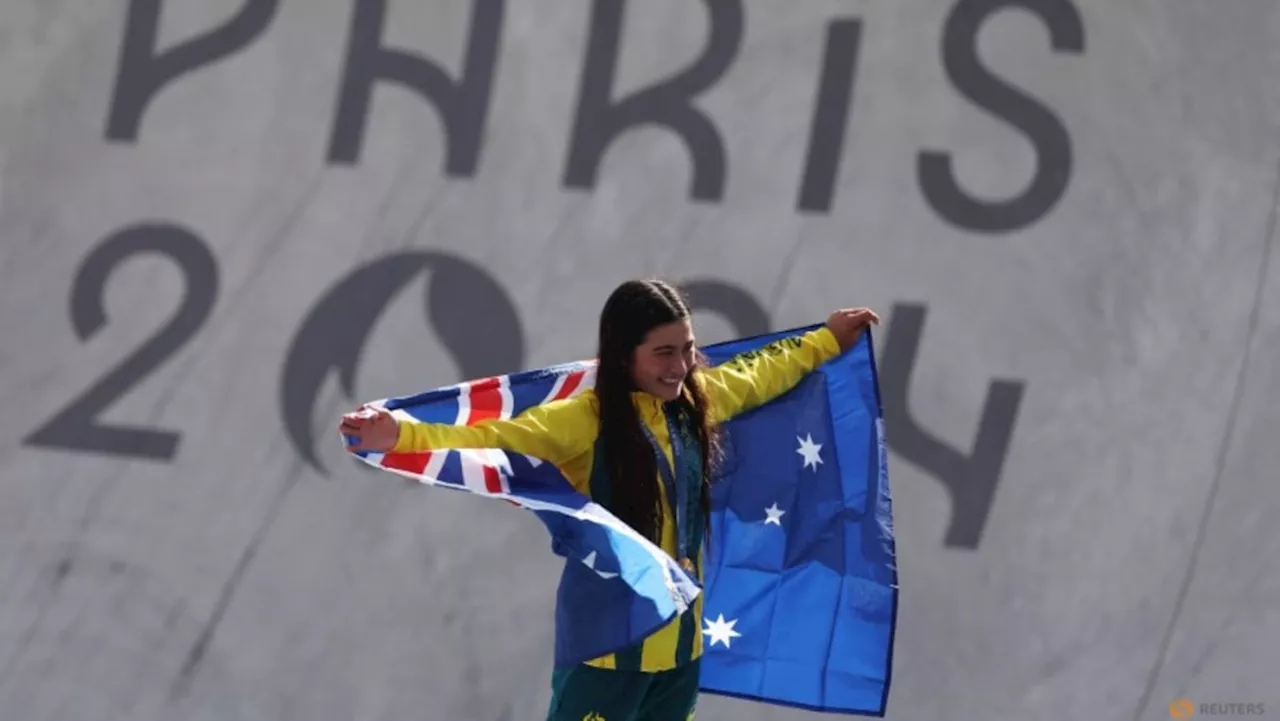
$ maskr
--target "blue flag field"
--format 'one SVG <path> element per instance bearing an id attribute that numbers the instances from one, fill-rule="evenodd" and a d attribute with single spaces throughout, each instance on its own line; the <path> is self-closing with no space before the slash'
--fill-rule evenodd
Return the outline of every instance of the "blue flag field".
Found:
<path id="1" fill-rule="evenodd" d="M 711 532 L 704 590 L 670 556 L 573 488 L 554 464 L 497 448 L 454 449 L 417 453 L 354 453 L 371 466 L 430 485 L 501 499 L 534 513 L 547 527 L 554 553 L 591 568 L 591 624 L 558 641 L 557 660 L 582 661 L 629 647 L 688 609 L 703 592 L 701 691 L 779 705 L 883 717 L 890 686 L 898 587 L 887 456 L 871 333 L 868 328 L 856 346 L 818 368 L 787 393 L 726 423 L 726 459 L 713 486 Z M 436 423 L 463 424 L 514 417 L 534 405 L 580 394 L 594 384 L 595 361 L 582 361 L 467 382 L 373 403 L 398 415 Z M 712 366 L 820 326 L 809 326 L 702 347 Z"/>

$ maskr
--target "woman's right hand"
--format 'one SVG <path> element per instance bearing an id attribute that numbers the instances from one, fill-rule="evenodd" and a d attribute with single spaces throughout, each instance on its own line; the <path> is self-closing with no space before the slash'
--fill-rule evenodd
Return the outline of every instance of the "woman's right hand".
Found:
<path id="1" fill-rule="evenodd" d="M 357 411 L 343 415 L 338 429 L 341 433 L 349 437 L 347 450 L 352 452 L 363 451 L 386 452 L 392 450 L 399 438 L 399 421 L 388 411 L 367 405 Z"/>

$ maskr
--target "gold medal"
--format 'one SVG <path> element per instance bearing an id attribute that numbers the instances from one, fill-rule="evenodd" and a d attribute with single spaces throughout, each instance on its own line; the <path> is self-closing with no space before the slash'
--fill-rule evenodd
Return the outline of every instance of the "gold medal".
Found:
<path id="1" fill-rule="evenodd" d="M 693 563 L 691 559 L 687 557 L 681 559 L 679 563 L 684 570 L 689 573 L 692 574 L 696 571 Z"/>

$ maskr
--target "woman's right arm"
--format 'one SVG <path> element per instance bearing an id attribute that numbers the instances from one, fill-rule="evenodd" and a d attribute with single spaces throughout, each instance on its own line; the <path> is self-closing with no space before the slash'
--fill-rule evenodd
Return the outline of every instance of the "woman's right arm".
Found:
<path id="1" fill-rule="evenodd" d="M 586 397 L 580 396 L 531 407 L 517 417 L 507 420 L 487 420 L 466 426 L 401 419 L 399 423 L 399 436 L 392 452 L 408 452 L 450 448 L 499 448 L 536 457 L 554 464 L 561 463 L 579 454 L 594 441 L 597 423 Z"/>
<path id="2" fill-rule="evenodd" d="M 470 425 L 425 422 L 399 415 L 392 416 L 384 411 L 364 422 L 343 420 L 342 432 L 357 438 L 357 443 L 350 450 L 378 450 L 399 453 L 454 448 L 499 448 L 535 457 L 554 464 L 565 462 L 586 450 L 595 439 L 597 426 L 595 411 L 588 394 L 531 407 L 515 418 L 503 420 L 486 420 Z"/>

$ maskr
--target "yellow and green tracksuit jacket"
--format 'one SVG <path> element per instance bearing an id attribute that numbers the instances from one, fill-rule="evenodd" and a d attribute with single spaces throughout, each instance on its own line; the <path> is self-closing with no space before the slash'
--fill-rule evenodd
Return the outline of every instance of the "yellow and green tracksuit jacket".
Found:
<path id="1" fill-rule="evenodd" d="M 494 447 L 533 456 L 556 465 L 576 490 L 608 509 L 609 485 L 602 466 L 595 465 L 598 430 L 598 399 L 591 389 L 575 397 L 536 406 L 511 419 L 483 421 L 469 427 L 403 420 L 394 453 L 447 448 Z M 699 372 L 709 401 L 708 417 L 712 423 L 721 423 L 778 397 L 798 384 L 806 375 L 840 353 L 838 341 L 825 325 L 796 338 L 781 340 L 759 350 L 746 353 Z M 592 659 L 587 664 L 602 668 L 639 670 L 649 672 L 670 669 L 701 656 L 703 648 L 700 626 L 704 595 L 700 593 L 691 609 L 648 637 L 639 648 Z M 674 463 L 663 400 L 644 392 L 634 392 L 633 399 L 636 410 L 663 449 L 669 463 Z M 660 546 L 675 558 L 678 548 L 672 513 L 673 499 L 668 499 L 660 476 L 655 474 L 664 511 L 663 531 Z M 697 581 L 704 583 L 702 551 L 694 561 Z"/>

